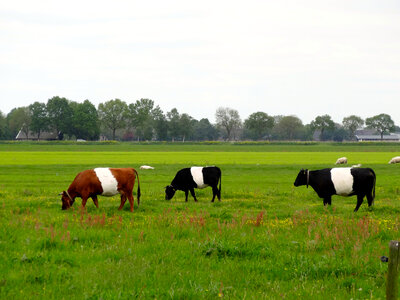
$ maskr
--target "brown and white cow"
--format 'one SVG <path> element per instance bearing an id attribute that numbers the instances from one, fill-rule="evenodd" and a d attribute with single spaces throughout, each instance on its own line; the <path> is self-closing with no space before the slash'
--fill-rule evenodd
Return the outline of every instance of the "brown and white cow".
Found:
<path id="1" fill-rule="evenodd" d="M 140 203 L 140 186 L 138 172 L 132 168 L 94 168 L 96 169 L 86 170 L 79 173 L 77 175 L 69 187 L 67 191 L 63 191 L 60 195 L 62 195 L 62 209 L 64 210 L 70 208 L 73 204 L 76 197 L 82 197 L 82 205 L 84 208 L 89 197 L 91 198 L 98 209 L 98 195 L 109 196 L 113 196 L 119 193 L 121 196 L 121 203 L 119 209 L 120 211 L 123 207 L 128 197 L 131 213 L 134 209 L 133 189 L 136 177 L 138 180 L 137 198 L 138 206 Z"/>

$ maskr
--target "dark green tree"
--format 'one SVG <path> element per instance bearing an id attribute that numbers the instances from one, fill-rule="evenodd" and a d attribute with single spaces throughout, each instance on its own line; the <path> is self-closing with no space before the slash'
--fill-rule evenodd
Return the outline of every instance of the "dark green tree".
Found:
<path id="1" fill-rule="evenodd" d="M 6 117 L 0 110 L 0 139 L 2 139 L 2 140 L 7 138 L 7 126 Z"/>
<path id="2" fill-rule="evenodd" d="M 112 139 L 115 140 L 116 134 L 116 130 L 125 128 L 127 125 L 128 112 L 128 108 L 127 103 L 118 99 L 114 99 L 116 100 L 111 100 L 104 103 L 100 103 L 98 107 L 98 114 L 99 120 L 101 124 L 112 131 Z"/>
<path id="3" fill-rule="evenodd" d="M 200 141 L 209 140 L 207 141 L 216 140 L 218 137 L 218 131 L 216 127 L 212 125 L 208 119 L 204 118 L 199 121 L 195 121 L 193 125 L 193 139 L 195 140 Z"/>
<path id="4" fill-rule="evenodd" d="M 273 134 L 275 139 L 290 140 L 301 139 L 303 135 L 304 130 L 304 126 L 302 122 L 298 117 L 294 116 L 279 116 L 279 118 L 276 118 L 277 122 L 273 129 Z"/>
<path id="5" fill-rule="evenodd" d="M 180 133 L 180 134 L 182 138 L 182 142 L 185 142 L 186 138 L 190 138 L 193 132 L 193 118 L 187 114 L 185 113 L 183 113 L 180 117 L 179 121 Z"/>
<path id="6" fill-rule="evenodd" d="M 71 102 L 70 105 L 73 111 L 72 124 L 72 128 L 71 132 L 77 139 L 94 140 L 98 140 L 99 138 L 100 130 L 98 116 L 96 108 L 89 100 L 85 100 L 83 103 Z"/>
<path id="7" fill-rule="evenodd" d="M 46 105 L 46 108 L 49 121 L 49 129 L 54 131 L 58 134 L 60 139 L 62 139 L 63 134 L 72 134 L 72 130 L 73 128 L 72 123 L 73 111 L 70 105 L 70 101 L 65 98 L 56 96 L 50 99 L 49 99 Z"/>
<path id="8" fill-rule="evenodd" d="M 135 132 L 138 140 L 143 139 L 147 140 L 151 140 L 153 136 L 153 120 L 152 111 L 154 107 L 154 101 L 149 99 L 141 99 L 136 101 L 135 103 L 129 104 L 128 109 L 128 121 L 130 127 L 135 128 Z"/>
<path id="9" fill-rule="evenodd" d="M 359 128 L 364 125 L 364 121 L 361 117 L 354 115 L 350 115 L 350 116 L 343 118 L 342 125 L 343 123 L 344 130 L 345 128 L 348 132 L 348 135 L 350 139 L 354 139 L 355 137 L 355 131 Z"/>
<path id="10" fill-rule="evenodd" d="M 316 130 L 320 130 L 320 139 L 323 140 L 324 140 L 324 135 L 325 131 L 333 131 L 335 128 L 335 124 L 329 115 L 323 115 L 321 116 L 317 116 L 310 124 L 314 131 Z"/>
<path id="11" fill-rule="evenodd" d="M 38 102 L 34 102 L 33 104 L 29 105 L 29 109 L 31 117 L 31 123 L 30 127 L 31 131 L 36 133 L 37 135 L 37 139 L 40 140 L 40 133 L 49 129 L 49 120 L 47 115 L 46 104 Z"/>
<path id="12" fill-rule="evenodd" d="M 180 115 L 177 109 L 175 108 L 174 107 L 171 111 L 167 112 L 168 128 L 168 133 L 173 143 L 175 140 L 175 139 L 179 138 L 181 131 L 180 119 Z"/>
<path id="13" fill-rule="evenodd" d="M 383 139 L 383 135 L 386 133 L 394 132 L 395 128 L 395 126 L 394 122 L 391 118 L 390 115 L 382 113 L 373 117 L 367 118 L 365 124 L 370 128 L 376 129 L 379 133 L 381 137 L 381 139 Z"/>
<path id="14" fill-rule="evenodd" d="M 244 125 L 245 128 L 248 132 L 249 137 L 254 140 L 264 139 L 269 137 L 271 131 L 274 126 L 275 122 L 274 118 L 263 112 L 256 112 L 252 114 L 245 120 Z"/>
<path id="15" fill-rule="evenodd" d="M 167 140 L 168 136 L 168 122 L 166 117 L 160 107 L 157 105 L 152 111 L 151 113 L 153 122 L 153 128 L 156 136 L 156 140 L 163 141 Z"/>
<path id="16" fill-rule="evenodd" d="M 15 138 L 19 132 L 21 130 L 27 139 L 29 134 L 30 128 L 31 118 L 30 111 L 28 107 L 18 107 L 20 108 L 15 108 L 11 110 L 7 116 L 7 120 L 9 131 L 13 138 Z"/>

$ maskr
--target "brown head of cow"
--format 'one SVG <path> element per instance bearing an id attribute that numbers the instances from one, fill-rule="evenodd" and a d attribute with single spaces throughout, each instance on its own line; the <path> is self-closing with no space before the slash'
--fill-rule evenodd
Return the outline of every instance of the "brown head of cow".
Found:
<path id="1" fill-rule="evenodd" d="M 63 191 L 63 192 L 59 194 L 59 195 L 63 196 L 61 197 L 62 205 L 62 210 L 65 210 L 71 207 L 73 204 L 75 200 L 75 199 L 72 198 L 67 191 Z"/>
<path id="2" fill-rule="evenodd" d="M 70 208 L 73 204 L 76 197 L 82 197 L 82 206 L 85 207 L 88 198 L 92 198 L 94 204 L 98 207 L 97 195 L 109 196 L 113 196 L 119 193 L 121 196 L 121 203 L 119 209 L 122 209 L 127 199 L 129 200 L 131 213 L 134 209 L 133 187 L 134 187 L 136 176 L 138 180 L 137 198 L 138 206 L 140 203 L 140 185 L 138 173 L 135 169 L 131 168 L 94 168 L 96 169 L 81 171 L 75 178 L 69 187 L 68 190 L 61 193 L 62 209 L 64 210 Z"/>

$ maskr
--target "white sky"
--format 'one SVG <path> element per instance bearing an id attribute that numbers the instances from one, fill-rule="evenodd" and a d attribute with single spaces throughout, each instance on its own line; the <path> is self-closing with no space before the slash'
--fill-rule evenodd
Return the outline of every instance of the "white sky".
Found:
<path id="1" fill-rule="evenodd" d="M 297 115 L 306 125 L 318 115 L 329 114 L 339 124 L 344 117 L 355 114 L 365 118 L 384 113 L 391 115 L 396 124 L 400 126 L 400 1 L 372 0 L 299 1 L 253 0 L 154 1 L 150 0 L 104 1 L 69 0 L 65 1 L 0 0 L 0 110 L 6 115 L 12 108 L 29 105 L 35 101 L 46 103 L 49 98 L 58 96 L 79 102 L 89 99 L 94 105 L 116 98 L 132 103 L 141 98 L 150 98 L 166 112 L 176 107 L 180 113 L 187 113 L 197 119 L 207 117 L 213 123 L 216 109 L 221 106 L 227 106 L 238 110 L 243 120 L 255 111 L 263 111 L 271 115 Z"/>

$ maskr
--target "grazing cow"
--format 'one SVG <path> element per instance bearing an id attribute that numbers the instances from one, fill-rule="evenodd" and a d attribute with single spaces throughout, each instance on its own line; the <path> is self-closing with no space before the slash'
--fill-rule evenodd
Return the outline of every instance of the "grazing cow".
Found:
<path id="1" fill-rule="evenodd" d="M 389 162 L 389 164 L 393 164 L 400 163 L 400 156 L 395 156 L 397 157 L 393 157 Z"/>
<path id="2" fill-rule="evenodd" d="M 365 196 L 367 197 L 369 207 L 373 204 L 375 196 L 375 187 L 376 177 L 374 171 L 369 168 L 329 168 L 325 169 L 317 170 L 312 171 L 301 169 L 294 183 L 295 187 L 303 185 L 311 186 L 323 201 L 324 205 L 331 205 L 331 196 L 334 195 L 348 196 L 357 195 L 357 204 L 354 211 L 356 212 L 362 203 Z"/>
<path id="3" fill-rule="evenodd" d="M 213 195 L 211 202 L 214 202 L 215 196 L 217 196 L 219 201 L 221 200 L 221 170 L 217 167 L 192 167 L 190 168 L 186 168 L 179 170 L 169 186 L 165 186 L 165 200 L 171 200 L 177 190 L 181 190 L 185 192 L 185 201 L 188 202 L 188 192 L 190 192 L 196 202 L 198 202 L 195 195 L 194 188 L 202 189 L 206 187 L 211 186 L 212 187 Z M 217 187 L 219 181 L 219 188 Z"/>
<path id="4" fill-rule="evenodd" d="M 70 208 L 73 204 L 76 197 L 82 197 L 82 206 L 85 207 L 88 198 L 91 198 L 98 209 L 98 195 L 109 196 L 113 196 L 119 193 L 121 196 L 121 203 L 119 209 L 120 211 L 123 207 L 128 197 L 131 212 L 133 212 L 134 206 L 133 189 L 136 177 L 138 181 L 137 198 L 138 206 L 140 203 L 140 186 L 138 172 L 132 168 L 94 168 L 96 169 L 87 170 L 80 172 L 75 178 L 69 187 L 67 191 L 63 191 L 60 195 L 62 195 L 62 209 L 64 210 Z"/>
<path id="5" fill-rule="evenodd" d="M 347 164 L 347 158 L 345 157 L 340 157 L 342 158 L 338 158 L 335 164 Z"/>

